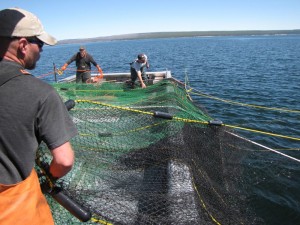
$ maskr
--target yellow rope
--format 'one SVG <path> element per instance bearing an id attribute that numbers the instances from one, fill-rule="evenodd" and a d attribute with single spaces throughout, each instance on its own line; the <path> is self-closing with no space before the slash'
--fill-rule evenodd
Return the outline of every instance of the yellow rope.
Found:
<path id="1" fill-rule="evenodd" d="M 222 126 L 230 127 L 230 128 L 243 130 L 251 132 L 258 133 L 266 135 L 278 137 L 288 139 L 299 141 L 300 141 L 300 139 L 299 137 L 295 137 L 278 134 L 273 133 L 269 132 L 262 131 L 249 128 L 242 127 L 226 124 L 222 124 Z M 153 112 L 148 112 L 140 110 L 132 109 L 133 108 L 119 106 L 103 103 L 95 101 L 87 100 L 77 100 L 74 102 L 81 103 L 88 103 L 93 104 L 100 105 L 113 108 L 139 113 L 145 114 L 153 116 Z M 174 120 L 189 123 L 197 123 L 207 125 L 209 125 L 209 122 L 207 121 L 193 120 L 184 118 L 176 117 L 174 116 L 173 118 Z"/>
<path id="2" fill-rule="evenodd" d="M 172 118 L 178 121 L 189 123 L 198 123 L 207 125 L 210 123 L 207 121 L 194 120 L 188 119 L 177 117 L 173 116 L 175 117 Z"/>
<path id="3" fill-rule="evenodd" d="M 87 100 L 75 100 L 76 103 L 89 103 L 99 105 L 105 106 L 118 109 L 128 111 L 137 112 L 135 113 L 140 113 L 144 114 L 153 115 L 153 113 L 152 112 L 148 112 L 140 110 L 138 110 L 126 107 L 119 106 L 113 105 L 108 104 L 95 101 Z"/>
<path id="4" fill-rule="evenodd" d="M 194 179 L 192 179 L 193 186 L 200 200 L 201 204 L 203 208 L 207 213 L 213 222 L 214 222 L 218 225 L 220 225 L 222 224 L 218 222 L 217 219 L 215 219 L 213 215 L 209 212 L 204 201 L 203 201 L 202 197 L 199 192 L 196 185 L 195 184 Z"/>
<path id="5" fill-rule="evenodd" d="M 293 140 L 300 141 L 300 138 L 296 137 L 282 135 L 268 132 L 256 130 L 248 128 L 247 128 L 236 126 L 225 124 L 222 125 L 224 126 L 236 129 L 244 130 L 252 132 L 257 133 L 273 136 L 282 138 L 289 139 Z"/>
<path id="6" fill-rule="evenodd" d="M 91 220 L 93 222 L 105 225 L 113 225 L 113 224 L 108 222 L 104 220 L 97 219 L 92 217 Z"/>
<path id="7" fill-rule="evenodd" d="M 295 110 L 283 108 L 280 108 L 268 107 L 256 105 L 243 103 L 231 101 L 232 100 L 227 100 L 212 96 L 207 94 L 202 93 L 190 92 L 196 95 L 202 96 L 205 97 L 212 99 L 213 99 L 227 103 L 243 106 L 255 108 L 265 109 L 267 110 L 280 111 L 292 113 L 300 113 L 300 110 Z"/>

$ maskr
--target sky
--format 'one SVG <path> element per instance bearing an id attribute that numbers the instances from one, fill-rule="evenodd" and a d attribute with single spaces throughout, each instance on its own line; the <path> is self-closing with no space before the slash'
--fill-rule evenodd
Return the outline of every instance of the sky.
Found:
<path id="1" fill-rule="evenodd" d="M 47 1 L 35 0 L 0 0 L 0 9 L 16 7 L 22 8 L 36 14 L 42 22 L 46 31 L 59 40 L 81 38 L 90 38 L 123 34 L 157 32 L 180 31 L 220 31 L 243 30 L 281 30 L 300 29 L 300 0 L 150 0 L 146 1 L 126 0 L 51 0 Z"/>

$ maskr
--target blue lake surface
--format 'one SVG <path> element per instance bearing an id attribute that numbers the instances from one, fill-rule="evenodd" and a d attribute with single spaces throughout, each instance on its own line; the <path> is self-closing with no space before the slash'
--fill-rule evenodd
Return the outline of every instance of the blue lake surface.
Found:
<path id="1" fill-rule="evenodd" d="M 212 117 L 221 120 L 225 123 L 267 132 L 300 138 L 300 35 L 280 35 L 276 36 L 244 36 L 177 38 L 102 42 L 84 44 L 89 52 L 100 65 L 104 72 L 129 72 L 129 63 L 141 52 L 146 53 L 149 59 L 151 71 L 171 70 L 172 76 L 184 82 L 186 74 L 192 90 L 210 95 L 225 101 L 220 101 L 198 95 L 193 97 L 195 103 L 203 105 Z M 268 224 L 300 224 L 300 163 L 285 159 L 283 164 L 277 165 L 272 164 L 272 157 L 263 155 L 257 162 L 252 162 L 254 166 L 259 166 L 265 173 L 265 179 L 270 181 L 264 183 L 265 191 L 257 190 L 255 203 L 259 212 Z M 54 75 L 47 75 L 53 73 L 53 64 L 60 68 L 71 56 L 77 52 L 80 44 L 71 44 L 45 47 L 37 67 L 32 73 L 36 76 L 41 76 L 48 82 L 54 82 Z M 294 157 L 300 159 L 299 140 L 293 140 L 250 132 L 240 131 L 243 136 Z M 232 104 L 228 101 L 261 106 L 268 108 L 248 107 Z M 72 72 L 66 72 L 61 78 L 73 74 Z M 269 108 L 284 108 L 286 111 L 274 110 Z M 75 62 L 67 67 L 75 69 Z M 274 154 L 278 163 L 278 157 L 285 157 Z"/>

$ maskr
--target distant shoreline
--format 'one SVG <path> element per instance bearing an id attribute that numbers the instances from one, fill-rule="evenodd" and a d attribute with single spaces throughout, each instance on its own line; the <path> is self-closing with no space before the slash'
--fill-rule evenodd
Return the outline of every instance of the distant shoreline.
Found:
<path id="1" fill-rule="evenodd" d="M 300 29 L 296 29 L 294 30 L 256 30 L 234 31 L 199 31 L 177 32 L 162 32 L 140 33 L 130 34 L 116 35 L 100 37 L 90 38 L 74 39 L 70 39 L 60 40 L 57 44 L 73 44 L 78 43 L 99 42 L 103 41 L 124 40 L 149 39 L 162 38 L 172 38 L 181 37 L 214 36 L 238 36 L 261 35 L 283 35 L 296 34 L 300 34 Z"/>

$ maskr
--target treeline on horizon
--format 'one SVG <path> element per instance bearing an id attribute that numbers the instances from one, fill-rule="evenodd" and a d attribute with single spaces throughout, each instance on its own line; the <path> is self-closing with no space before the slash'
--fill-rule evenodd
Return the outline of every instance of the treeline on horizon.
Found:
<path id="1" fill-rule="evenodd" d="M 129 34 L 100 37 L 91 38 L 75 39 L 69 39 L 61 40 L 57 43 L 62 44 L 80 43 L 95 42 L 105 41 L 122 40 L 126 40 L 143 39 L 166 38 L 186 37 L 209 36 L 238 36 L 261 35 L 283 35 L 296 34 L 300 34 L 300 29 L 293 30 L 259 30 L 237 31 L 199 31 L 177 32 L 161 32 L 141 33 Z"/>

